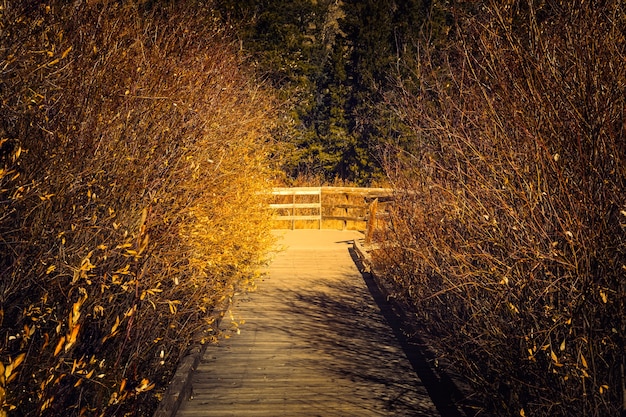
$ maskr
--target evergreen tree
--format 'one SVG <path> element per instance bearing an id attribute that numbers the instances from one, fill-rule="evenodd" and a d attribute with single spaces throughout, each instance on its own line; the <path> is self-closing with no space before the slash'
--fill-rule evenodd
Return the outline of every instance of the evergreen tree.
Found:
<path id="1" fill-rule="evenodd" d="M 402 121 L 387 105 L 387 95 L 395 89 L 398 79 L 406 79 L 411 72 L 418 36 L 433 12 L 443 8 L 435 0 L 217 0 L 217 7 L 235 29 L 243 49 L 272 84 L 280 91 L 285 103 L 282 126 L 276 131 L 276 137 L 289 148 L 284 168 L 289 176 L 310 175 L 330 180 L 338 178 L 366 185 L 381 172 L 377 157 L 379 147 L 390 141 L 395 144 L 409 143 L 405 138 L 407 130 Z"/>

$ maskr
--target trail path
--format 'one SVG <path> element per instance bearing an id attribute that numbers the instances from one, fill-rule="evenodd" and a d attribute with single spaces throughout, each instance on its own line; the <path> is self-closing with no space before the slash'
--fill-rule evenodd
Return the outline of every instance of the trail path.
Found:
<path id="1" fill-rule="evenodd" d="M 239 332 L 215 346 L 209 346 L 193 377 L 193 398 L 184 402 L 176 417 L 224 416 L 360 416 L 440 416 L 369 291 L 350 254 L 353 240 L 363 236 L 358 232 L 323 230 L 296 230 L 280 232 L 285 250 L 277 254 L 269 269 L 267 277 L 258 282 L 256 291 L 239 296 L 232 309 L 232 315 L 239 324 Z M 223 327 L 231 326 L 230 314 L 223 319 Z"/>

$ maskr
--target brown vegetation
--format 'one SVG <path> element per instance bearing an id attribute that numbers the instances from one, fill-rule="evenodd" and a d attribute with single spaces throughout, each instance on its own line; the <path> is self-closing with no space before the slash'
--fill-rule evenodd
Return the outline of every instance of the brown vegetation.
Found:
<path id="1" fill-rule="evenodd" d="M 192 5 L 153 6 L 151 2 L 50 2 L 14 1 L 1 4 L 0 9 L 0 415 L 148 415 L 189 343 L 210 338 L 209 329 L 217 308 L 252 277 L 269 242 L 269 219 L 262 191 L 268 186 L 267 131 L 272 126 L 271 99 L 241 69 L 240 60 L 205 6 L 199 1 Z"/>
<path id="2" fill-rule="evenodd" d="M 392 221 L 387 229 L 386 250 L 378 252 L 378 264 L 399 299 L 411 306 L 415 320 L 430 336 L 438 353 L 471 381 L 490 411 L 509 416 L 615 416 L 626 409 L 626 314 L 626 193 L 626 64 L 626 13 L 623 2 L 531 2 L 510 0 L 470 3 L 452 11 L 459 24 L 449 34 L 456 41 L 445 52 L 424 44 L 421 67 L 415 68 L 416 84 L 405 86 L 401 112 L 414 127 L 415 149 L 387 162 L 387 171 L 399 191 Z"/>

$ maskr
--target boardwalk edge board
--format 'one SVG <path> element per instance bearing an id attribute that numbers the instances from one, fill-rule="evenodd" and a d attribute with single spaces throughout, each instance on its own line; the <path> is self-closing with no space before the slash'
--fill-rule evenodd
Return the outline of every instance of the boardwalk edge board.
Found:
<path id="1" fill-rule="evenodd" d="M 197 343 L 191 347 L 189 352 L 180 362 L 155 412 L 152 417 L 175 417 L 183 401 L 189 399 L 192 394 L 192 375 L 200 363 L 209 343 Z M 215 310 L 217 318 L 215 322 L 218 327 L 224 313 L 229 307 L 230 303 L 227 298 L 221 308 Z"/>
<path id="2" fill-rule="evenodd" d="M 419 355 L 423 356 L 432 375 L 428 378 L 420 373 L 419 375 L 423 382 L 430 379 L 432 384 L 428 389 L 432 399 L 443 417 L 475 417 L 480 410 L 480 405 L 471 403 L 472 393 L 468 385 L 463 380 L 461 376 L 446 372 L 446 361 L 436 360 L 437 356 L 429 345 L 428 341 L 423 340 L 422 336 L 411 336 L 403 335 L 407 342 L 415 338 L 420 351 Z M 391 311 L 400 326 L 410 328 L 410 333 L 415 335 L 419 332 L 408 318 L 403 307 L 381 282 L 381 276 L 375 271 L 368 251 L 363 242 L 355 239 L 353 247 L 356 256 L 359 263 L 358 267 L 363 275 L 368 274 L 381 295 L 391 307 Z"/>

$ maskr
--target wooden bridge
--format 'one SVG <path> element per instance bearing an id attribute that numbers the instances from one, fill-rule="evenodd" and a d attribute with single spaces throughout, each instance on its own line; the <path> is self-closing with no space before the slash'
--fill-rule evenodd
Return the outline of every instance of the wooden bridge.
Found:
<path id="1" fill-rule="evenodd" d="M 362 232 L 351 230 L 277 230 L 280 249 L 255 291 L 237 296 L 221 324 L 223 330 L 232 334 L 215 345 L 209 345 L 201 355 L 191 377 L 191 395 L 180 391 L 177 395 L 188 397 L 171 412 L 157 412 L 156 416 L 196 417 L 225 416 L 460 416 L 455 407 L 434 403 L 426 386 L 419 377 L 416 368 L 414 347 L 401 343 L 397 331 L 390 326 L 389 309 L 368 274 L 361 274 L 355 262 L 354 243 L 365 238 Z M 282 190 L 275 195 L 289 195 Z M 324 212 L 320 205 L 318 215 Z"/>

